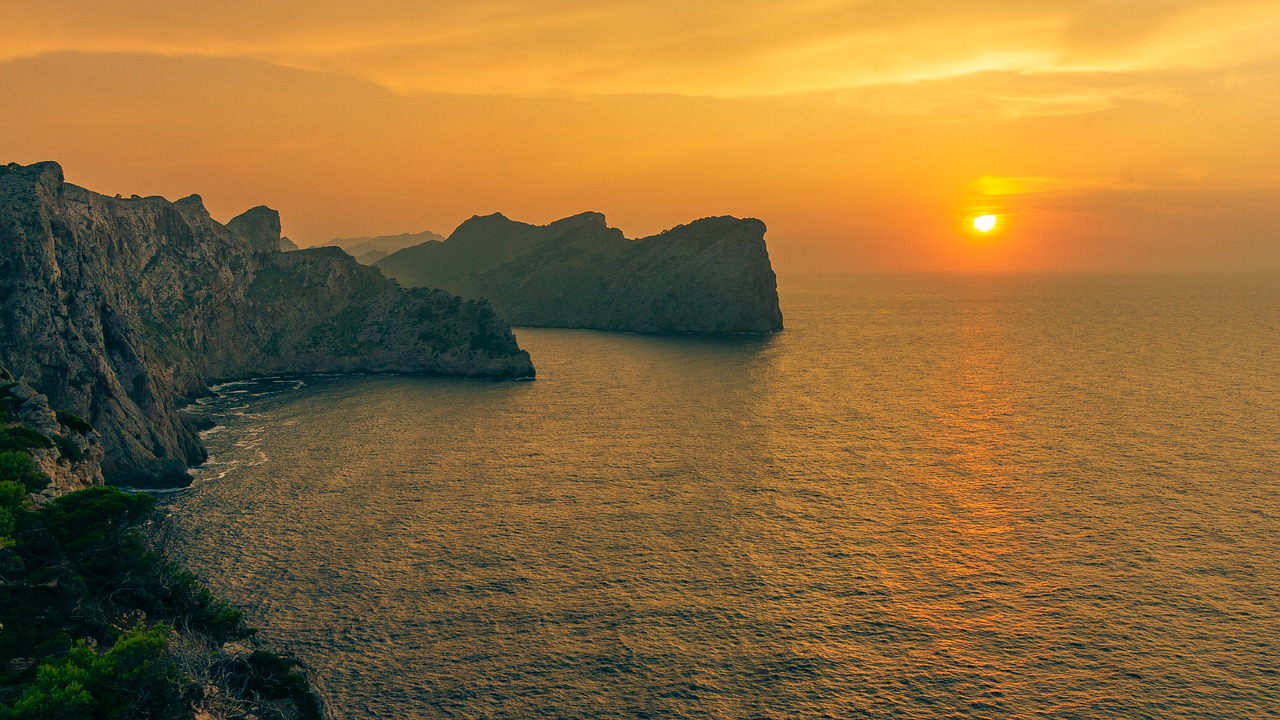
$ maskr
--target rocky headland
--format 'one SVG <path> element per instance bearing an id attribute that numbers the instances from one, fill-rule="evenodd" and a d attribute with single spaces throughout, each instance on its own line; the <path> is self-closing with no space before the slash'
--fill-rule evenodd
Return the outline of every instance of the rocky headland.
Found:
<path id="1" fill-rule="evenodd" d="M 441 288 L 465 297 L 488 299 L 503 317 L 516 326 L 578 328 L 653 333 L 763 333 L 782 329 L 776 284 L 764 238 L 766 227 L 760 220 L 717 217 L 701 219 L 643 239 L 629 240 L 598 213 L 583 213 L 542 227 L 514 221 L 500 214 L 470 218 L 444 241 L 428 242 L 399 251 L 377 262 L 374 267 L 407 286 Z"/>
<path id="2" fill-rule="evenodd" d="M 211 218 L 198 195 L 171 202 L 159 197 L 111 198 L 65 182 L 60 165 L 49 163 L 0 166 L 0 363 L 54 406 L 86 419 L 101 434 L 103 475 L 108 483 L 146 487 L 187 483 L 187 467 L 206 457 L 195 428 L 178 410 L 186 400 L 204 394 L 212 381 L 269 375 L 327 372 L 397 372 L 495 378 L 532 377 L 534 368 L 507 325 L 486 302 L 465 300 L 442 290 L 404 289 L 334 247 L 281 252 L 280 219 L 274 210 L 257 206 L 223 225 Z"/>

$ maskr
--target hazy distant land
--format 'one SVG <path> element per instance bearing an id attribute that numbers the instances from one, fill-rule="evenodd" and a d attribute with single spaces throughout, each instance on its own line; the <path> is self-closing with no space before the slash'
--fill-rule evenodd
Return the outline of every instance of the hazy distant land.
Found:
<path id="1" fill-rule="evenodd" d="M 371 265 L 397 251 L 427 242 L 444 240 L 444 236 L 428 231 L 416 233 L 405 233 L 381 236 L 340 238 L 329 241 L 322 245 L 340 247 L 362 264 Z"/>

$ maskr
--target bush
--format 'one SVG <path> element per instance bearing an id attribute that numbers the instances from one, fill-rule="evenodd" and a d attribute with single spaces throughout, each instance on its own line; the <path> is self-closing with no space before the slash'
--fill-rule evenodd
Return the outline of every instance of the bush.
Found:
<path id="1" fill-rule="evenodd" d="M 17 451 L 23 451 L 35 448 L 49 448 L 53 446 L 53 442 L 43 434 L 25 427 L 16 427 L 0 428 L 0 452 Z"/>
<path id="2" fill-rule="evenodd" d="M 161 591 L 155 600 L 157 604 L 171 611 L 173 621 L 223 637 L 240 637 L 253 633 L 242 626 L 242 612 L 213 595 L 197 576 L 176 563 L 164 561 L 157 558 L 153 586 Z"/>
<path id="3" fill-rule="evenodd" d="M 323 711 L 316 697 L 312 694 L 309 682 L 296 659 L 263 650 L 256 650 L 247 658 L 240 661 L 247 671 L 246 688 L 256 695 L 269 700 L 291 700 L 306 720 L 323 720 Z"/>
<path id="4" fill-rule="evenodd" d="M 24 507 L 27 501 L 27 490 L 21 483 L 5 479 L 0 481 L 0 549 L 14 544 L 13 534 L 24 512 Z"/>
<path id="5" fill-rule="evenodd" d="M 75 545 L 136 523 L 146 518 L 154 506 L 154 498 L 148 495 L 127 493 L 113 486 L 96 486 L 62 496 L 45 505 L 40 511 L 46 526 L 64 545 Z"/>
<path id="6" fill-rule="evenodd" d="M 259 651 L 245 658 L 204 650 L 253 635 L 237 609 L 213 596 L 193 573 L 163 557 L 137 526 L 152 517 L 153 499 L 148 495 L 130 494 L 113 487 L 95 487 L 58 497 L 38 510 L 30 510 L 24 483 L 0 479 L 0 534 L 9 546 L 0 549 L 0 720 L 123 720 L 127 718 L 191 718 L 194 706 L 203 702 L 199 686 L 212 683 L 231 706 L 244 708 L 246 715 L 322 718 L 322 708 L 297 660 Z M 21 472 L 26 465 L 9 457 L 6 467 Z"/>
<path id="7" fill-rule="evenodd" d="M 33 493 L 41 491 L 49 485 L 50 479 L 47 474 L 39 471 L 34 461 L 28 453 L 17 451 L 0 452 L 0 481 L 11 481 L 20 483 L 25 487 L 27 492 Z"/>
<path id="8" fill-rule="evenodd" d="M 11 480 L 0 480 L 0 509 L 15 510 L 21 510 L 27 499 L 27 490 L 21 483 Z"/>
<path id="9" fill-rule="evenodd" d="M 88 432 L 93 430 L 93 426 L 88 422 L 81 418 L 65 410 L 56 410 L 57 421 L 64 426 L 80 432 Z"/>
<path id="10" fill-rule="evenodd" d="M 58 448 L 61 457 L 72 462 L 79 462 L 85 459 L 85 454 L 73 440 L 61 435 L 54 435 L 52 439 Z"/>
<path id="11" fill-rule="evenodd" d="M 177 718 L 183 715 L 182 693 L 184 682 L 174 662 L 167 652 L 170 629 L 162 624 L 150 629 L 138 625 L 120 637 L 106 653 L 99 655 L 84 642 L 77 643 L 64 658 L 45 662 L 39 666 L 35 680 L 5 715 L 13 720 L 149 718 Z"/>
<path id="12" fill-rule="evenodd" d="M 0 481 L 0 548 L 14 544 L 13 533 L 17 527 L 19 518 L 22 512 L 22 505 L 26 497 L 26 492 L 24 487 L 18 483 L 10 481 Z"/>

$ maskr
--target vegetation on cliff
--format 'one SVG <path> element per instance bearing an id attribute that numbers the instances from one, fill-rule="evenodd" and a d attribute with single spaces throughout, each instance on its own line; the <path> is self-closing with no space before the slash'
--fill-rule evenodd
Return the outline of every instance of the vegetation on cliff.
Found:
<path id="1" fill-rule="evenodd" d="M 35 507 L 30 494 L 48 480 L 33 473 L 34 464 L 9 453 L 0 457 L 0 720 L 72 720 L 146 718 L 323 718 L 323 710 L 297 661 L 262 650 L 249 650 L 255 631 L 245 625 L 238 610 L 214 597 L 192 574 L 168 559 L 141 528 L 156 523 L 152 497 L 103 486 L 76 491 Z"/>
<path id="2" fill-rule="evenodd" d="M 52 410 L 47 398 L 24 383 L 15 380 L 5 367 L 0 366 L 0 476 L 24 480 L 29 492 L 40 492 L 39 483 L 46 499 L 74 490 L 101 484 L 101 438 L 91 425 L 81 418 L 64 410 Z"/>
<path id="3" fill-rule="evenodd" d="M 256 631 L 244 624 L 238 610 L 213 596 L 190 572 L 166 557 L 163 548 L 163 522 L 156 516 L 153 498 L 101 485 L 99 434 L 82 417 L 49 407 L 47 399 L 0 368 L 0 720 L 73 720 L 144 718 L 322 718 L 323 711 L 297 661 L 252 648 Z"/>

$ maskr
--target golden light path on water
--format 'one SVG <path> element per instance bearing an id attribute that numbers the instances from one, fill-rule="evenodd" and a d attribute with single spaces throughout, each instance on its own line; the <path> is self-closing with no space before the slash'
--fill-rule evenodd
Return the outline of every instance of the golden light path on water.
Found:
<path id="1" fill-rule="evenodd" d="M 555 330 L 519 330 L 540 371 L 534 383 L 493 383 L 417 378 L 323 378 L 230 386 L 203 410 L 228 426 L 206 439 L 216 459 L 171 506 L 191 562 L 218 590 L 245 603 L 252 623 L 313 662 L 340 718 L 529 717 L 899 717 L 1226 718 L 1274 716 L 1280 634 L 1280 446 L 1280 287 L 1267 280 L 1025 277 L 828 276 L 783 283 L 787 330 L 773 338 L 661 338 Z"/>

